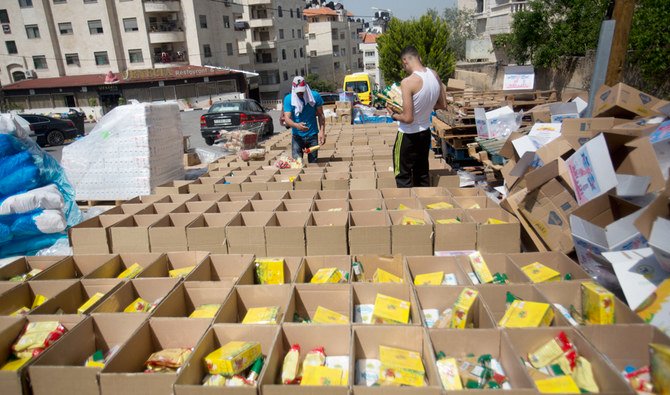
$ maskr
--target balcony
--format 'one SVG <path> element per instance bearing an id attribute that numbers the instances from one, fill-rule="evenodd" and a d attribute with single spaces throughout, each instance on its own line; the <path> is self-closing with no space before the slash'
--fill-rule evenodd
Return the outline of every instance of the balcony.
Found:
<path id="1" fill-rule="evenodd" d="M 262 18 L 258 19 L 250 19 L 248 22 L 250 28 L 252 28 L 273 27 L 274 23 L 273 19 L 269 18 Z"/>
<path id="2" fill-rule="evenodd" d="M 181 11 L 181 6 L 179 0 L 145 0 L 144 3 L 145 12 L 148 13 L 173 12 L 177 12 Z"/>
<path id="3" fill-rule="evenodd" d="M 272 5 L 272 0 L 247 0 L 246 2 L 248 6 L 259 5 Z"/>
<path id="4" fill-rule="evenodd" d="M 179 66 L 188 65 L 188 57 L 185 51 L 173 51 L 167 50 L 159 53 L 155 52 L 153 56 L 153 62 L 155 68 L 163 68 Z"/>
<path id="5" fill-rule="evenodd" d="M 174 43 L 175 42 L 185 42 L 185 33 L 182 31 L 161 31 L 159 32 L 149 32 L 149 38 L 150 44 Z"/>

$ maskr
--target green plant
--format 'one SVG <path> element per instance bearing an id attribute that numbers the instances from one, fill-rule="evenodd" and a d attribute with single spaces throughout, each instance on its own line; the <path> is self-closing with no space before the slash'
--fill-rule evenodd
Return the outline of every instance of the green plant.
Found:
<path id="1" fill-rule="evenodd" d="M 88 99 L 88 103 L 90 107 L 94 107 L 98 105 L 98 102 L 96 98 L 91 97 L 91 98 Z"/>
<path id="2" fill-rule="evenodd" d="M 466 41 L 469 39 L 474 39 L 476 36 L 476 21 L 474 17 L 474 10 L 468 9 L 446 8 L 443 15 L 446 22 L 450 29 L 451 33 L 448 40 L 448 45 L 454 53 L 456 57 L 456 59 L 461 60 L 465 59 L 465 53 Z"/>
<path id="3" fill-rule="evenodd" d="M 127 103 L 126 99 L 122 96 L 118 98 L 118 104 L 119 106 L 124 105 Z"/>
<path id="4" fill-rule="evenodd" d="M 314 74 L 308 74 L 305 79 L 310 88 L 318 92 L 333 92 L 337 89 L 335 84 L 332 82 L 320 79 L 318 75 Z"/>
<path id="5" fill-rule="evenodd" d="M 667 82 L 670 69 L 670 30 L 667 25 L 670 18 L 670 7 L 667 0 L 638 0 L 634 16 L 629 42 L 629 49 L 630 63 L 638 69 L 648 85 L 652 86 Z"/>

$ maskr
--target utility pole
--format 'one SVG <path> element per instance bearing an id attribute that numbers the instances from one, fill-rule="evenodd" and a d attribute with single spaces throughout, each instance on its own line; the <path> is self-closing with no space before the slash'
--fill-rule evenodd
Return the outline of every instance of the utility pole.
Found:
<path id="1" fill-rule="evenodd" d="M 608 86 L 612 86 L 622 81 L 624 64 L 628 48 L 629 36 L 631 29 L 636 0 L 613 0 L 614 4 L 612 14 L 610 19 L 615 20 L 616 24 L 614 34 L 605 81 Z"/>

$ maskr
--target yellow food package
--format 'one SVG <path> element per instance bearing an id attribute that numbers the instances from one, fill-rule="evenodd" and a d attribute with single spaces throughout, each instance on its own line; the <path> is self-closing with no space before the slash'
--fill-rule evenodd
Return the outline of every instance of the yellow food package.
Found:
<path id="1" fill-rule="evenodd" d="M 493 282 L 493 277 L 488 267 L 481 254 L 477 251 L 476 251 L 468 255 L 472 269 L 479 280 L 481 284 L 489 283 Z"/>
<path id="2" fill-rule="evenodd" d="M 651 379 L 655 392 L 661 394 L 665 394 L 670 393 L 670 348 L 666 345 L 654 343 L 650 343 L 649 346 L 650 361 Z"/>
<path id="3" fill-rule="evenodd" d="M 92 296 L 76 310 L 78 314 L 83 314 L 89 309 L 97 302 L 104 297 L 103 293 L 97 292 L 99 293 L 96 293 Z"/>
<path id="4" fill-rule="evenodd" d="M 217 312 L 221 306 L 221 304 L 204 304 L 197 307 L 189 316 L 189 318 L 214 318 Z"/>
<path id="5" fill-rule="evenodd" d="M 472 315 L 471 310 L 478 296 L 478 291 L 470 288 L 466 288 L 461 291 L 456 300 L 453 307 L 451 324 L 451 328 L 460 329 L 465 329 L 472 320 Z"/>
<path id="6" fill-rule="evenodd" d="M 403 216 L 401 220 L 401 225 L 424 225 L 426 224 L 424 220 L 419 218 L 407 216 Z"/>
<path id="7" fill-rule="evenodd" d="M 586 323 L 591 324 L 598 324 L 609 325 L 614 324 L 615 319 L 614 304 L 614 295 L 606 289 L 593 281 L 589 281 L 581 284 L 582 310 Z"/>
<path id="8" fill-rule="evenodd" d="M 322 268 L 315 273 L 309 283 L 319 284 L 328 283 L 338 283 L 342 280 L 342 275 L 340 271 L 336 268 Z"/>
<path id="9" fill-rule="evenodd" d="M 141 313 L 148 312 L 151 308 L 151 304 L 145 300 L 140 297 L 136 299 L 124 309 L 125 314 L 126 313 Z"/>
<path id="10" fill-rule="evenodd" d="M 549 394 L 555 393 L 568 394 L 580 394 L 581 392 L 579 388 L 571 376 L 558 376 L 550 378 L 541 380 L 536 380 L 535 384 L 539 392 Z"/>
<path id="11" fill-rule="evenodd" d="M 408 208 L 407 206 L 403 204 L 399 204 L 398 208 L 396 209 L 399 210 L 409 210 L 409 206 Z"/>
<path id="12" fill-rule="evenodd" d="M 382 269 L 378 268 L 373 275 L 373 283 L 404 283 L 404 280 L 401 278 Z"/>
<path id="13" fill-rule="evenodd" d="M 458 361 L 454 358 L 443 358 L 436 361 L 437 370 L 443 386 L 447 390 L 461 390 L 463 389 L 461 380 L 459 375 L 458 366 Z"/>
<path id="14" fill-rule="evenodd" d="M 488 218 L 486 222 L 486 224 L 490 225 L 503 224 L 507 224 L 508 222 L 500 220 L 493 218 Z"/>
<path id="15" fill-rule="evenodd" d="M 183 278 L 187 276 L 195 267 L 196 266 L 190 266 L 186 267 L 182 267 L 184 268 L 170 270 L 168 273 L 170 278 Z"/>
<path id="16" fill-rule="evenodd" d="M 255 260 L 256 270 L 256 276 L 259 284 L 284 284 L 284 268 L 285 262 L 283 258 L 261 258 Z"/>
<path id="17" fill-rule="evenodd" d="M 455 218 L 450 218 L 448 219 L 437 219 L 435 222 L 438 224 L 446 225 L 447 224 L 458 224 L 462 222 L 459 219 Z"/>
<path id="18" fill-rule="evenodd" d="M 439 272 L 428 273 L 416 275 L 414 279 L 414 285 L 441 285 L 444 279 L 444 270 Z"/>
<path id="19" fill-rule="evenodd" d="M 418 352 L 379 345 L 379 359 L 381 363 L 381 368 L 383 384 L 390 385 L 404 385 L 418 387 L 425 386 L 425 371 L 421 356 Z"/>
<path id="20" fill-rule="evenodd" d="M 377 294 L 372 314 L 372 322 L 378 324 L 406 324 L 409 322 L 410 308 L 410 302 L 388 296 L 381 294 Z"/>
<path id="21" fill-rule="evenodd" d="M 0 369 L 0 370 L 5 371 L 17 371 L 32 359 L 31 357 L 27 358 L 23 358 L 10 361 L 3 365 Z"/>
<path id="22" fill-rule="evenodd" d="M 32 305 L 31 310 L 41 305 L 47 301 L 49 299 L 43 295 L 39 294 L 36 294 Z"/>
<path id="23" fill-rule="evenodd" d="M 343 370 L 335 368 L 331 368 L 324 366 L 306 366 L 303 371 L 302 379 L 300 385 L 303 386 L 336 386 L 347 385 L 342 383 L 343 374 Z"/>
<path id="24" fill-rule="evenodd" d="M 599 388 L 595 380 L 592 368 L 590 363 L 585 357 L 579 356 L 576 361 L 575 368 L 571 375 L 573 379 L 577 385 L 580 389 L 588 391 L 590 393 L 599 393 Z"/>
<path id="25" fill-rule="evenodd" d="M 453 209 L 454 207 L 453 205 L 446 202 L 436 202 L 438 203 L 434 203 L 426 205 L 426 208 L 430 210 L 447 209 Z"/>
<path id="26" fill-rule="evenodd" d="M 467 208 L 470 209 L 481 209 L 480 205 L 476 203 L 474 204 Z"/>
<path id="27" fill-rule="evenodd" d="M 347 316 L 341 314 L 331 310 L 330 310 L 318 305 L 312 320 L 312 323 L 323 324 L 349 324 L 349 320 Z"/>
<path id="28" fill-rule="evenodd" d="M 529 278 L 533 283 L 540 283 L 545 282 L 560 281 L 561 273 L 550 268 L 544 265 L 539 262 L 535 262 L 520 268 Z"/>
<path id="29" fill-rule="evenodd" d="M 505 327 L 509 328 L 550 326 L 555 316 L 550 304 L 544 303 L 518 300 L 514 300 L 499 323 L 499 327 Z"/>
<path id="30" fill-rule="evenodd" d="M 272 306 L 268 307 L 263 307 L 249 308 L 241 324 L 277 324 L 279 320 L 279 316 L 280 308 L 277 306 Z"/>
<path id="31" fill-rule="evenodd" d="M 300 348 L 299 344 L 294 344 L 287 353 L 284 358 L 282 366 L 281 379 L 282 384 L 286 385 L 290 384 L 294 384 L 298 376 L 300 366 L 299 362 L 300 358 Z"/>
<path id="32" fill-rule="evenodd" d="M 247 368 L 252 365 L 254 361 L 262 355 L 260 343 L 256 342 L 232 341 L 207 355 L 204 359 L 205 363 L 210 374 L 219 374 L 230 377 L 243 371 Z"/>
<path id="33" fill-rule="evenodd" d="M 26 315 L 30 310 L 30 309 L 24 306 L 11 313 L 10 316 L 15 316 Z"/>
<path id="34" fill-rule="evenodd" d="M 122 279 L 132 279 L 136 277 L 143 269 L 138 263 L 134 263 L 118 275 L 117 278 Z"/>

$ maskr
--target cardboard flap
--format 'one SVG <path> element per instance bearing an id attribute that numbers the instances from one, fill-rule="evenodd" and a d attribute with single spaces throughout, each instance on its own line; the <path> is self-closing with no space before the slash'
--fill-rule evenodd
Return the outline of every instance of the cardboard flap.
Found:
<path id="1" fill-rule="evenodd" d="M 616 186 L 617 182 L 616 175 L 609 155 L 607 143 L 603 134 L 600 134 L 580 148 L 566 161 L 570 178 L 576 194 L 577 202 L 581 205 L 607 192 Z"/>

